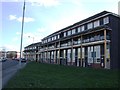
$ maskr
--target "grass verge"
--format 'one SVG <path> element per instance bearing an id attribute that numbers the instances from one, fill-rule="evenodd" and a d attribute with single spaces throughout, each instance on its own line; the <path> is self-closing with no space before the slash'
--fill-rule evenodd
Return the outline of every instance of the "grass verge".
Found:
<path id="1" fill-rule="evenodd" d="M 18 72 L 17 73 L 8 83 L 5 88 L 118 88 L 119 83 L 118 74 L 119 73 L 118 70 L 112 70 L 98 69 L 88 68 L 84 68 L 69 66 L 64 66 L 48 64 L 32 62 L 31 62 L 27 64 L 26 67 Z"/>

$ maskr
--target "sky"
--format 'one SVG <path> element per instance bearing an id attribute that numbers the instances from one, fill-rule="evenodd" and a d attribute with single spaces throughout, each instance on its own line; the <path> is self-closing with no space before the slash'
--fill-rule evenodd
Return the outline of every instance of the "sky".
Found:
<path id="1" fill-rule="evenodd" d="M 38 42 L 42 41 L 40 40 L 45 37 L 54 32 L 64 28 L 77 22 L 96 14 L 105 10 L 111 12 L 118 14 L 118 1 L 120 1 L 120 0 L 26 0 L 25 11 L 25 15 L 23 37 L 23 49 L 24 51 L 24 47 L 32 43 Z M 12 50 L 15 51 L 20 51 L 21 29 L 22 19 L 23 5 L 23 1 L 25 0 L 0 0 L 0 44 L 0 48 L 5 48 L 7 52 Z"/>

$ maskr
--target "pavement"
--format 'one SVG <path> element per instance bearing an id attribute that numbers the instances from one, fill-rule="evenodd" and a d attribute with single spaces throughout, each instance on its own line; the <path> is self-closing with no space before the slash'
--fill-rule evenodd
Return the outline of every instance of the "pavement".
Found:
<path id="1" fill-rule="evenodd" d="M 13 64 L 12 61 L 9 65 L 5 66 L 3 63 L 2 70 L 0 68 L 0 89 L 4 88 L 8 81 L 13 77 L 14 77 L 15 73 L 20 69 L 24 68 L 26 65 L 26 63 L 21 63 L 21 68 L 19 64 L 13 61 L 13 62 L 17 64 Z M 7 61 L 6 63 L 8 63 Z M 1 75 L 1 73 L 2 73 L 2 74 Z"/>

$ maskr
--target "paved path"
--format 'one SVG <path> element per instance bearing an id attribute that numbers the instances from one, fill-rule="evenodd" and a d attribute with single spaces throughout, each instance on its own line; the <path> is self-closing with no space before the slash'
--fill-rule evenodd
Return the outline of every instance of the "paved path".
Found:
<path id="1" fill-rule="evenodd" d="M 11 61 L 10 65 L 7 66 L 1 66 L 3 67 L 1 71 L 0 69 L 0 73 L 2 73 L 2 75 L 0 75 L 0 81 L 2 81 L 2 86 L 1 84 L 2 87 L 0 89 L 5 86 L 10 79 L 12 77 L 13 77 L 18 70 L 23 68 L 26 64 L 27 63 L 21 63 L 21 67 L 20 68 L 18 63 L 14 64 L 16 63 L 13 64 L 14 60 L 12 63 Z M 11 65 L 12 65 L 13 66 L 9 66 Z M 7 63 L 7 62 L 6 61 L 6 63 Z"/>

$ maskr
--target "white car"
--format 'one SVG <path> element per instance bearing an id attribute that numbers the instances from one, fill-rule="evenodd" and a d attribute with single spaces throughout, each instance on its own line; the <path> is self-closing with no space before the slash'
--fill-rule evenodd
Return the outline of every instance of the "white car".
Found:
<path id="1" fill-rule="evenodd" d="M 0 57 L 0 62 L 3 62 L 7 60 L 6 58 L 2 57 Z"/>

